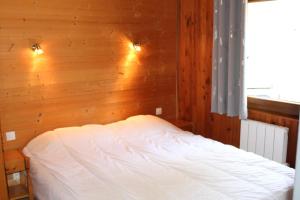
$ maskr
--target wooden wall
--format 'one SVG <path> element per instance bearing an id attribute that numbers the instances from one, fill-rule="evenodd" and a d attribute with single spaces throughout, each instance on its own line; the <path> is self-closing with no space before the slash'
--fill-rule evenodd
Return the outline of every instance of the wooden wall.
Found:
<path id="1" fill-rule="evenodd" d="M 59 127 L 79 125 L 89 123 L 104 123 L 118 120 L 134 114 L 154 114 L 157 106 L 163 107 L 163 117 L 171 118 L 176 116 L 176 82 L 177 2 L 173 0 L 70 0 L 12 0 L 6 1 L 0 0 L 0 116 L 3 135 L 5 131 L 16 130 L 17 142 L 4 142 L 4 148 L 9 149 L 23 146 L 30 138 L 44 131 Z M 45 53 L 39 56 L 35 56 L 29 47 L 36 42 L 40 43 Z M 136 53 L 130 46 L 132 41 L 141 43 L 143 51 Z"/>
<path id="2" fill-rule="evenodd" d="M 216 140 L 239 147 L 240 133 L 240 120 L 237 118 L 232 118 L 221 115 L 211 113 L 211 89 L 212 53 L 213 31 L 213 0 L 181 0 L 180 12 L 179 67 L 178 71 L 179 75 L 178 80 L 179 118 L 193 121 L 195 128 L 195 132 Z M 249 118 L 252 119 L 274 124 L 285 126 L 290 128 L 288 146 L 288 155 L 287 162 L 294 168 L 296 154 L 297 138 L 298 120 L 293 117 L 286 117 L 279 114 L 252 109 L 249 109 Z"/>
<path id="3" fill-rule="evenodd" d="M 4 163 L 4 157 L 2 147 L 2 138 L 0 134 L 0 200 L 6 200 L 8 199 L 7 188 L 5 172 Z M 0 126 L 1 128 L 1 124 Z"/>

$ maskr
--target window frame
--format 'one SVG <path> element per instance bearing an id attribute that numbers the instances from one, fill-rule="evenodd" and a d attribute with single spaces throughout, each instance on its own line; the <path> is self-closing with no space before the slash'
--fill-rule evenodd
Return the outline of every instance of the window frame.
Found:
<path id="1" fill-rule="evenodd" d="M 284 101 L 275 100 L 262 98 L 252 96 L 248 96 L 247 98 L 248 102 L 248 109 L 253 110 L 259 110 L 280 115 L 285 116 L 292 118 L 299 119 L 300 103 Z"/>

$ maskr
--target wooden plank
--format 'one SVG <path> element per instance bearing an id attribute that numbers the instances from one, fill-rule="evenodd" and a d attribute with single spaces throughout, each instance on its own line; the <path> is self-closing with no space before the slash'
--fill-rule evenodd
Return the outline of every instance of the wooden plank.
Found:
<path id="1" fill-rule="evenodd" d="M 20 172 L 25 170 L 25 162 L 24 158 L 21 153 L 17 150 L 13 150 L 11 151 L 6 151 L 4 152 L 5 164 L 5 168 L 6 174 L 10 174 Z"/>
<path id="2" fill-rule="evenodd" d="M 218 117 L 214 115 L 210 115 L 210 105 L 211 69 L 212 44 L 213 14 L 213 1 L 206 0 L 202 1 L 196 0 L 188 0 L 186 1 L 180 0 L 180 20 L 179 59 L 178 80 L 179 118 L 194 122 L 195 128 L 195 132 L 208 137 L 211 132 L 212 124 L 217 123 Z M 233 135 L 231 133 L 234 129 L 225 129 L 226 131 L 225 137 L 230 139 Z M 239 145 L 239 137 L 236 143 Z"/>
<path id="3" fill-rule="evenodd" d="M 278 115 L 285 116 L 293 118 L 298 119 L 298 112 L 300 109 L 300 104 L 295 102 L 280 101 L 255 97 L 248 97 L 248 108 L 257 110 L 261 110 L 261 111 L 273 113 L 274 115 Z"/>
<path id="4" fill-rule="evenodd" d="M 195 0 L 195 24 L 194 22 L 195 29 L 195 60 L 191 62 L 195 62 L 195 66 L 193 74 L 195 80 L 191 80 L 195 83 L 193 88 L 196 88 L 194 96 L 196 97 L 194 105 L 197 109 L 193 109 L 193 113 L 194 117 L 198 122 L 198 132 L 205 133 L 209 133 L 210 127 L 208 126 L 210 118 L 211 108 L 211 88 L 212 56 L 212 51 L 211 51 L 213 44 L 213 24 L 214 2 L 210 0 Z M 224 136 L 226 141 L 231 140 L 234 129 L 227 127 L 227 122 L 234 123 L 234 121 L 227 121 L 223 124 L 224 132 L 226 133 L 219 136 Z"/>
<path id="5" fill-rule="evenodd" d="M 25 199 L 23 198 L 29 197 L 29 193 L 27 187 L 25 185 L 19 184 L 20 185 L 16 185 L 8 187 L 9 193 L 9 199 L 12 200 Z"/>
<path id="6" fill-rule="evenodd" d="M 2 137 L 2 133 L 0 136 L 0 199 L 3 200 L 8 200 L 8 195 L 7 186 L 5 170 L 4 165 L 4 157 L 3 152 Z M 2 132 L 1 127 L 1 122 L 0 125 L 0 133 Z"/>
<path id="7" fill-rule="evenodd" d="M 178 84 L 179 118 L 181 118 L 188 121 L 192 120 L 193 91 L 192 89 L 194 84 L 193 83 L 194 79 L 192 78 L 193 74 L 193 70 L 195 67 L 194 59 L 195 53 L 195 25 L 194 12 L 195 5 L 193 0 L 189 0 L 185 1 L 180 0 L 180 24 L 179 53 Z"/>

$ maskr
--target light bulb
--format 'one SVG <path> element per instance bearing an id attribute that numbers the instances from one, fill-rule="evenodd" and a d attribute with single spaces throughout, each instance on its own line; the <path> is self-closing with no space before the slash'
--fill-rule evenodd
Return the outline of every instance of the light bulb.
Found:
<path id="1" fill-rule="evenodd" d="M 36 55 L 40 55 L 44 53 L 44 52 L 40 46 L 40 45 L 36 43 L 36 45 L 35 43 L 32 47 L 32 49 Z"/>
<path id="2" fill-rule="evenodd" d="M 136 52 L 140 52 L 141 50 L 141 45 L 138 43 L 133 43 L 133 48 L 134 48 Z"/>

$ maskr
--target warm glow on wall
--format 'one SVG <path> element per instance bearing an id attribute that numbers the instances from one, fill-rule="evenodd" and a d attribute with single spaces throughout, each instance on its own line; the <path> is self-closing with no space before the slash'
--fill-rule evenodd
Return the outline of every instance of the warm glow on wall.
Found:
<path id="1" fill-rule="evenodd" d="M 138 43 L 128 42 L 129 50 L 127 54 L 127 56 L 125 60 L 125 67 L 132 66 L 132 65 L 136 65 L 138 62 L 139 64 L 138 57 L 137 53 L 141 51 L 141 45 Z"/>
<path id="2" fill-rule="evenodd" d="M 124 87 L 132 87 L 132 86 L 137 84 L 136 79 L 145 68 L 142 67 L 142 57 L 143 59 L 145 52 L 146 54 L 146 49 L 142 48 L 143 52 L 137 52 L 133 44 L 133 40 L 123 35 L 120 37 L 121 41 L 121 45 L 119 50 L 120 52 L 119 62 L 117 70 L 118 70 L 118 77 L 116 85 L 118 88 L 121 84 L 122 88 Z"/>
<path id="3" fill-rule="evenodd" d="M 31 57 L 31 70 L 32 72 L 36 72 L 40 70 L 40 69 L 44 69 L 48 67 L 49 67 L 49 56 L 48 56 L 44 53 L 44 49 L 47 49 L 47 44 L 44 44 L 42 49 L 39 43 L 34 43 L 31 48 L 26 50 L 26 55 L 27 57 Z"/>
<path id="4" fill-rule="evenodd" d="M 132 44 L 129 44 L 129 51 L 126 58 L 125 62 L 125 66 L 128 66 L 132 64 L 136 58 L 136 53 L 134 48 Z"/>
<path id="5" fill-rule="evenodd" d="M 44 58 L 36 57 L 35 58 L 36 54 L 34 54 L 34 56 L 32 60 L 32 70 L 33 72 L 39 69 L 40 67 L 41 69 L 41 67 L 44 63 Z"/>

